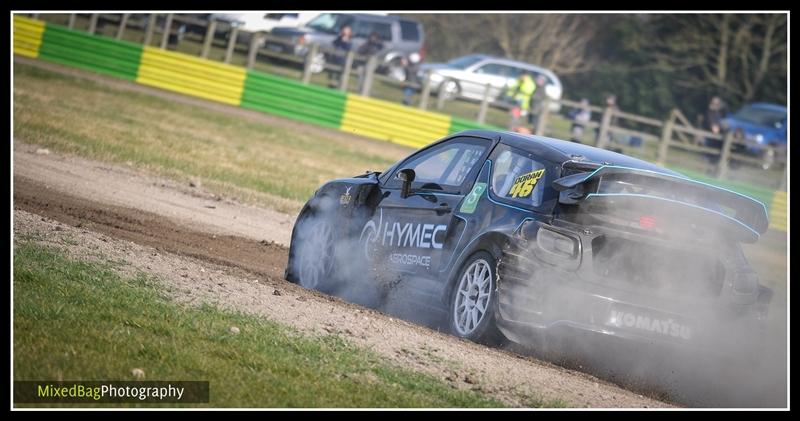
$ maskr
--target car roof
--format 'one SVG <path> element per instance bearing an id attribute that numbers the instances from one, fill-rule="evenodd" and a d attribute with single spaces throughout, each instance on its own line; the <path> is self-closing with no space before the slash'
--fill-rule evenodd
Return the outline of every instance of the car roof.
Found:
<path id="1" fill-rule="evenodd" d="M 468 57 L 477 57 L 483 60 L 490 60 L 502 64 L 525 68 L 540 73 L 544 74 L 560 84 L 560 80 L 556 74 L 550 70 L 540 66 L 520 61 L 499 57 L 482 54 L 470 54 L 468 55 L 459 57 L 457 58 Z"/>
<path id="2" fill-rule="evenodd" d="M 592 146 L 542 136 L 526 135 L 508 131 L 474 130 L 459 132 L 460 135 L 472 135 L 480 137 L 500 138 L 500 142 L 526 151 L 537 155 L 548 161 L 560 163 L 568 161 L 577 161 L 602 165 L 613 165 L 645 170 L 676 176 L 683 177 L 683 175 L 643 160 Z"/>
<path id="3" fill-rule="evenodd" d="M 742 108 L 747 108 L 751 107 L 767 109 L 787 113 L 787 107 L 778 104 L 768 103 L 751 103 L 746 105 Z"/>
<path id="4" fill-rule="evenodd" d="M 403 16 L 393 15 L 382 15 L 362 13 L 336 13 L 334 14 L 345 15 L 360 19 L 375 21 L 389 22 L 393 22 L 401 20 L 405 20 L 419 24 L 420 22 L 412 18 L 407 17 Z"/>

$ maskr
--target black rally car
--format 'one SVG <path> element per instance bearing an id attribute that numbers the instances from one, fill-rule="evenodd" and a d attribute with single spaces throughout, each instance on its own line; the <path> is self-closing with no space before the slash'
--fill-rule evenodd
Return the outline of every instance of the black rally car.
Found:
<path id="1" fill-rule="evenodd" d="M 437 287 L 454 335 L 489 344 L 503 338 L 529 345 L 538 334 L 556 327 L 650 343 L 666 342 L 694 346 L 710 341 L 751 341 L 766 316 L 771 295 L 745 260 L 739 242 L 755 242 L 768 226 L 764 204 L 742 195 L 693 180 L 647 162 L 597 148 L 549 138 L 506 132 L 472 130 L 450 135 L 410 155 L 382 173 L 370 172 L 356 177 L 331 181 L 319 188 L 300 213 L 293 232 L 286 279 L 322 291 L 334 283 L 354 284 L 359 288 L 372 288 L 408 277 L 429 279 Z M 727 326 L 732 323 L 743 335 L 730 335 Z"/>

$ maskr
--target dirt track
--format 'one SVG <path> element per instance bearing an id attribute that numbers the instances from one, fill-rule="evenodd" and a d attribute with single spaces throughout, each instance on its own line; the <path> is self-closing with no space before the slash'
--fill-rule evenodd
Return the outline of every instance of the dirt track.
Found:
<path id="1" fill-rule="evenodd" d="M 293 217 L 245 205 L 207 193 L 201 188 L 182 186 L 122 167 L 53 154 L 36 154 L 36 147 L 16 140 L 14 154 L 14 239 L 25 237 L 42 243 L 59 246 L 74 257 L 127 262 L 118 269 L 124 273 L 148 272 L 163 280 L 166 290 L 179 302 L 197 303 L 210 302 L 224 307 L 261 315 L 308 332 L 319 333 L 337 333 L 356 343 L 379 353 L 395 363 L 430 373 L 458 387 L 485 391 L 510 405 L 525 406 L 533 396 L 547 400 L 560 399 L 575 407 L 660 407 L 669 405 L 620 388 L 591 376 L 500 350 L 487 348 L 287 283 L 282 278 Z"/>

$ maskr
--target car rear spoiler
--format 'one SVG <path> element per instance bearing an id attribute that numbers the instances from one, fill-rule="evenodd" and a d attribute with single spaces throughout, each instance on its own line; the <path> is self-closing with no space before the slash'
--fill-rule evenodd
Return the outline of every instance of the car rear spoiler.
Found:
<path id="1" fill-rule="evenodd" d="M 693 208 L 702 213 L 724 218 L 748 234 L 744 240 L 756 241 L 768 228 L 768 213 L 764 204 L 750 197 L 722 188 L 681 176 L 648 170 L 609 165 L 605 165 L 591 172 L 574 174 L 554 180 L 552 186 L 560 193 L 559 202 L 566 204 L 577 204 L 589 202 L 606 202 L 619 206 L 624 206 L 632 200 L 637 201 L 644 200 L 654 206 L 662 206 L 666 209 L 676 205 Z M 602 179 L 614 181 L 623 181 L 640 186 L 659 184 L 672 192 L 680 190 L 680 195 L 619 193 L 610 193 L 598 191 Z M 704 205 L 697 204 L 697 200 L 691 200 L 690 197 L 701 198 Z"/>

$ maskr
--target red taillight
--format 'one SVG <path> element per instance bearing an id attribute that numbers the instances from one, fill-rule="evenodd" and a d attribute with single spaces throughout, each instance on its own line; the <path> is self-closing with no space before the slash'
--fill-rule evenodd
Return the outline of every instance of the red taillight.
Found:
<path id="1" fill-rule="evenodd" d="M 306 40 L 304 35 L 300 35 L 298 39 L 298 44 L 302 46 L 303 45 L 304 45 Z"/>
<path id="2" fill-rule="evenodd" d="M 424 61 L 425 57 L 425 47 L 424 43 L 423 43 L 418 53 L 420 57 L 420 62 Z"/>
<path id="3" fill-rule="evenodd" d="M 647 229 L 651 229 L 655 228 L 656 224 L 656 219 L 654 216 L 644 215 L 645 216 L 640 216 L 639 221 L 639 222 L 640 227 Z"/>

